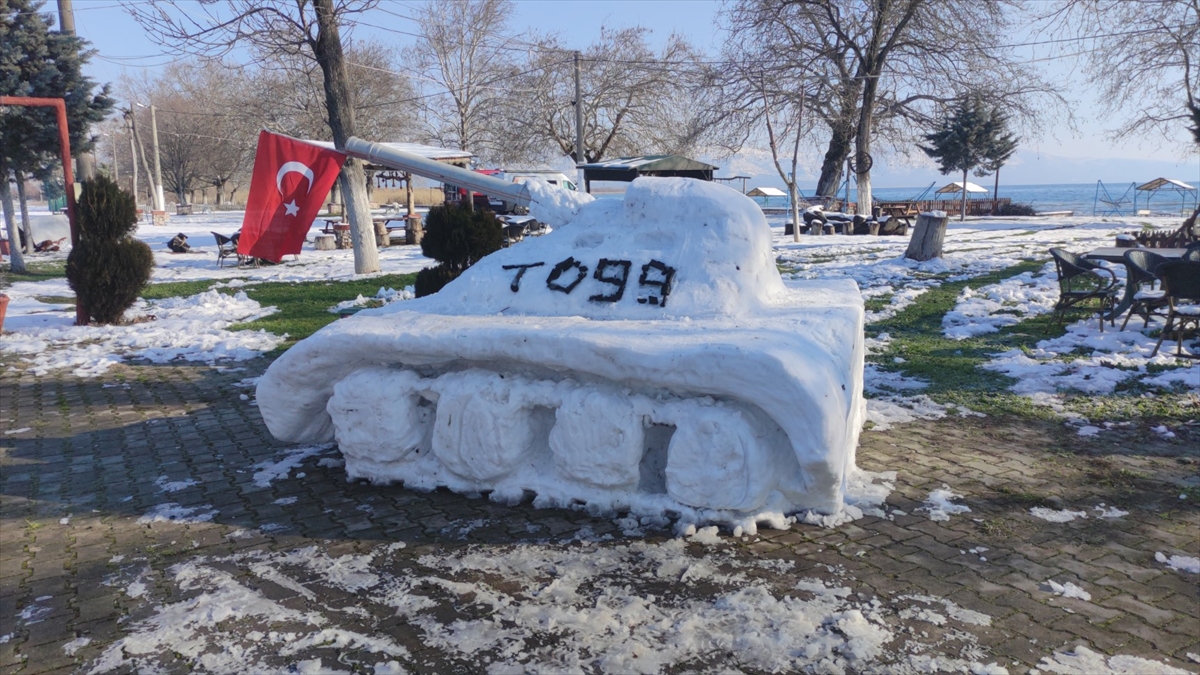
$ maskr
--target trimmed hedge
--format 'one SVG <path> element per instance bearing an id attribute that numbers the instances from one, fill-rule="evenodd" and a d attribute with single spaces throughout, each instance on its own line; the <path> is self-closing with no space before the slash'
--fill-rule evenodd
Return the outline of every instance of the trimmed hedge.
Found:
<path id="1" fill-rule="evenodd" d="M 67 280 L 83 309 L 94 322 L 104 324 L 121 322 L 124 313 L 137 299 L 149 280 L 154 263 L 154 256 L 148 245 L 131 236 L 137 227 L 136 200 L 103 174 L 83 184 L 76 211 L 79 241 L 68 256 L 66 271 Z"/>

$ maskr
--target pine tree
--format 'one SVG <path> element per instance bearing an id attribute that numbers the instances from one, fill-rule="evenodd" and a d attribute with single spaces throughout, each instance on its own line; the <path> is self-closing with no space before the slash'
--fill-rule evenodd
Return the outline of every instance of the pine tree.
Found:
<path id="1" fill-rule="evenodd" d="M 73 35 L 52 30 L 53 17 L 39 12 L 44 4 L 41 0 L 4 0 L 0 5 L 0 95 L 57 98 L 65 100 L 71 147 L 77 151 L 89 151 L 96 141 L 90 134 L 90 124 L 101 121 L 114 106 L 107 84 L 94 94 L 95 83 L 81 72 L 90 56 L 86 42 Z M 7 107 L 0 110 L 0 176 L 8 177 L 10 171 L 17 171 L 19 176 L 38 173 L 57 162 L 60 155 L 58 128 L 55 114 L 52 108 Z M 16 237 L 11 214 L 11 199 L 5 179 L 0 187 L 10 239 Z M 14 272 L 19 264 L 19 256 L 13 256 Z"/>
<path id="2" fill-rule="evenodd" d="M 993 193 L 993 201 L 992 212 L 995 213 L 998 196 L 999 170 L 1016 151 L 1019 139 L 1011 134 L 1008 129 L 1008 115 L 997 107 L 991 109 L 985 133 L 985 139 L 987 147 L 984 153 L 985 159 L 976 175 L 981 177 L 993 172 L 995 179 Z"/>
<path id="3" fill-rule="evenodd" d="M 989 136 L 991 113 L 978 95 L 965 97 L 942 121 L 938 130 L 924 136 L 930 146 L 917 146 L 927 154 L 939 162 L 940 172 L 945 175 L 955 171 L 962 171 L 962 210 L 960 220 L 965 219 L 967 173 L 987 162 L 990 147 Z"/>

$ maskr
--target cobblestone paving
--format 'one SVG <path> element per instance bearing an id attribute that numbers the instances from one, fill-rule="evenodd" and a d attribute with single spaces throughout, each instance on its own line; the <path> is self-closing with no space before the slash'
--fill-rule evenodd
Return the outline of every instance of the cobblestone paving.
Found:
<path id="1" fill-rule="evenodd" d="M 617 516 L 499 504 L 440 491 L 429 493 L 347 482 L 333 452 L 304 456 L 290 471 L 266 483 L 257 465 L 286 457 L 264 427 L 241 381 L 266 367 L 261 360 L 243 368 L 126 366 L 95 380 L 10 373 L 0 376 L 0 669 L 4 673 L 85 672 L 156 607 L 195 597 L 170 571 L 173 565 L 195 559 L 243 560 L 314 545 L 330 556 L 371 551 L 400 540 L 407 548 L 389 550 L 386 566 L 414 570 L 430 558 L 530 542 L 567 547 L 589 538 L 599 550 L 672 539 L 669 529 L 626 537 Z M 784 560 L 787 565 L 757 567 L 753 574 L 785 590 L 798 575 L 824 578 L 885 601 L 908 595 L 930 595 L 991 616 L 991 625 L 970 627 L 978 658 L 1021 674 L 1055 651 L 1085 645 L 1098 652 L 1154 658 L 1193 672 L 1200 668 L 1188 655 L 1200 653 L 1200 577 L 1156 562 L 1155 552 L 1200 556 L 1200 429 L 1181 429 L 1175 439 L 1162 440 L 1140 427 L 1083 439 L 1056 425 L 1004 423 L 978 418 L 955 418 L 863 434 L 858 463 L 867 470 L 899 472 L 888 506 L 909 514 L 866 518 L 831 529 L 801 525 L 728 540 L 727 563 Z M 258 579 L 255 587 L 285 608 L 361 604 L 371 611 L 346 614 L 344 626 L 392 636 L 404 668 L 418 672 L 479 672 L 483 662 L 446 654 L 394 611 L 330 584 L 282 585 Z M 319 656 L 345 670 L 370 671 L 369 649 L 332 642 L 296 650 L 279 661 L 282 667 Z M 1030 516 L 1032 505 L 1090 511 L 1101 502 L 1130 512 L 1122 518 L 1048 522 Z M 971 510 L 937 523 L 918 510 L 928 493 L 945 485 L 961 495 Z M 1055 596 L 1041 586 L 1049 579 L 1077 584 L 1091 593 L 1091 601 Z M 189 523 L 144 518 L 167 501 L 193 511 Z M 470 602 L 447 602 L 436 618 L 447 624 L 479 610 Z M 169 672 L 197 667 L 166 646 L 157 660 Z M 716 652 L 703 665 L 754 668 Z M 683 592 L 701 596 L 712 589 L 700 583 Z M 146 593 L 130 592 L 136 578 Z"/>

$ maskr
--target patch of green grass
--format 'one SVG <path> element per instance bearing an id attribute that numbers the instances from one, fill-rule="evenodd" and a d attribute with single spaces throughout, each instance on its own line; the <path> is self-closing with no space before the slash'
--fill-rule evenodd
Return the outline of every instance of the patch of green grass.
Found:
<path id="1" fill-rule="evenodd" d="M 274 353 L 280 353 L 338 318 L 336 314 L 330 313 L 328 309 L 340 302 L 353 299 L 360 295 L 373 296 L 380 287 L 402 288 L 414 284 L 416 273 L 380 276 L 362 280 L 339 282 L 265 283 L 243 289 L 249 297 L 264 306 L 275 306 L 279 311 L 269 316 L 251 322 L 232 325 L 230 330 L 265 330 L 278 335 L 287 334 L 287 339 Z"/>
<path id="2" fill-rule="evenodd" d="M 65 277 L 66 260 L 54 260 L 52 261 L 42 261 L 26 262 L 26 272 L 18 274 L 11 271 L 11 267 L 7 267 L 0 271 L 0 289 L 5 288 L 19 282 L 34 282 Z"/>
<path id="3" fill-rule="evenodd" d="M 1029 260 L 999 271 L 964 281 L 945 283 L 919 296 L 914 303 L 892 317 L 867 326 L 868 334 L 888 333 L 893 338 L 888 350 L 869 359 L 888 370 L 897 370 L 907 376 L 920 378 L 931 383 L 925 392 L 940 403 L 957 405 L 988 414 L 1049 420 L 1054 418 L 1054 412 L 1008 390 L 1015 379 L 979 367 L 995 354 L 1015 349 L 1030 351 L 1041 341 L 1060 337 L 1066 331 L 1051 314 L 1034 317 L 992 333 L 954 341 L 943 336 L 942 318 L 953 309 L 963 288 L 967 286 L 978 288 L 1030 271 L 1040 270 L 1045 260 Z M 1200 398 L 1182 391 L 1144 396 L 1142 385 L 1128 385 L 1109 395 L 1065 395 L 1067 409 L 1093 419 L 1152 419 L 1181 422 L 1195 417 L 1200 410 Z M 903 357 L 904 363 L 894 364 L 895 357 Z M 1091 355 L 1087 349 L 1079 355 Z"/>
<path id="4" fill-rule="evenodd" d="M 146 286 L 141 293 L 141 297 L 147 300 L 154 300 L 172 297 L 188 297 L 209 290 L 217 280 L 207 279 L 209 280 L 186 281 L 157 283 L 153 283 Z M 239 289 L 219 289 L 225 292 L 232 293 Z"/>
<path id="5" fill-rule="evenodd" d="M 52 304 L 74 304 L 77 299 L 73 296 L 34 296 L 34 299 L 41 303 Z"/>
<path id="6" fill-rule="evenodd" d="M 885 293 L 869 298 L 864 301 L 864 307 L 867 312 L 876 312 L 883 311 L 891 305 L 894 293 Z"/>

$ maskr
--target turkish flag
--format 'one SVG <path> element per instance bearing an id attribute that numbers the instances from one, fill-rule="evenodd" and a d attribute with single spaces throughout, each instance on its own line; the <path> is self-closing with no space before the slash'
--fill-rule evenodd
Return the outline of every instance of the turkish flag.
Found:
<path id="1" fill-rule="evenodd" d="M 286 255 L 299 253 L 312 224 L 339 173 L 347 155 L 339 151 L 264 130 L 260 132 L 247 205 L 237 249 L 239 254 L 278 262 Z"/>

